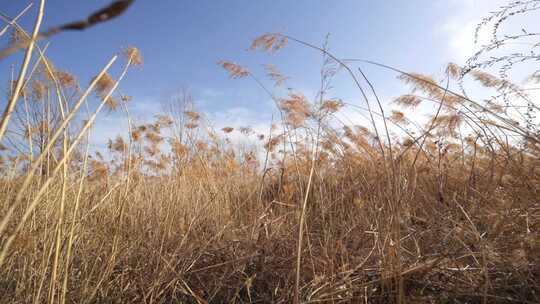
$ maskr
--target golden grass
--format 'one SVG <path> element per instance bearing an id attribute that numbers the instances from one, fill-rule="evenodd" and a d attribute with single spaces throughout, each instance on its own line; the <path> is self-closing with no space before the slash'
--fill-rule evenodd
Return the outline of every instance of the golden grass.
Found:
<path id="1" fill-rule="evenodd" d="M 282 99 L 246 68 L 229 61 L 218 62 L 234 78 L 250 78 L 273 98 L 282 117 L 263 135 L 248 127 L 225 127 L 216 133 L 187 95 L 150 123 L 132 124 L 127 97 L 114 92 L 130 67 L 144 63 L 140 52 L 132 46 L 120 52 L 126 61 L 119 77 L 107 74 L 117 56 L 102 69 L 87 88 L 81 88 L 72 74 L 55 69 L 38 46 L 32 50 L 39 27 L 39 19 L 32 37 L 17 27 L 17 41 L 30 39 L 24 65 L 10 93 L 8 107 L 2 118 L 7 127 L 0 155 L 0 303 L 14 303 L 407 303 L 539 303 L 540 254 L 540 135 L 495 105 L 503 101 L 481 103 L 449 89 L 450 81 L 463 81 L 467 76 L 485 89 L 510 92 L 517 98 L 523 93 L 518 86 L 476 68 L 469 71 L 455 64 L 448 65 L 442 83 L 429 76 L 397 71 L 399 76 L 413 91 L 394 100 L 403 110 L 431 102 L 436 110 L 425 124 L 418 123 L 397 108 L 386 114 L 376 91 L 361 69 L 358 74 L 346 63 L 328 51 L 326 43 L 322 48 L 282 34 L 267 34 L 255 39 L 250 49 L 275 52 L 294 42 L 322 53 L 321 86 L 315 101 L 294 90 Z M 372 127 L 345 125 L 334 115 L 349 105 L 328 95 L 333 75 L 344 68 L 364 96 L 363 113 Z M 130 135 L 109 140 L 107 156 L 90 155 L 87 134 L 102 108 L 125 112 Z M 288 80 L 275 66 L 266 65 L 267 79 L 279 87 Z M 76 114 L 94 91 L 99 103 L 84 119 Z M 229 140 L 233 133 L 257 142 L 251 147 L 240 147 Z M 32 68 L 29 56 L 35 53 L 38 59 Z"/>

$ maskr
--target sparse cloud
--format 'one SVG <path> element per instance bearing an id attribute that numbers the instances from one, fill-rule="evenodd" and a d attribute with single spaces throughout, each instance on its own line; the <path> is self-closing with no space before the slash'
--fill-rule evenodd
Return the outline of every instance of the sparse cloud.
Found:
<path id="1" fill-rule="evenodd" d="M 449 14 L 446 20 L 444 20 L 439 30 L 448 36 L 447 44 L 450 60 L 459 63 L 463 63 L 479 49 L 484 45 L 490 41 L 491 35 L 489 28 L 483 28 L 479 33 L 475 44 L 475 34 L 477 26 L 485 16 L 487 12 L 494 10 L 508 1 L 502 0 L 453 0 L 447 2 Z"/>

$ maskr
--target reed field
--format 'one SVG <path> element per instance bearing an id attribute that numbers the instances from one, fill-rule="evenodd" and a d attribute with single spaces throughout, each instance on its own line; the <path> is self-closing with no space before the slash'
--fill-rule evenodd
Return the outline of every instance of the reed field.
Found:
<path id="1" fill-rule="evenodd" d="M 103 66 L 97 66 L 90 84 L 82 81 L 47 58 L 43 45 L 51 37 L 69 32 L 107 30 L 109 18 L 130 18 L 130 0 L 119 0 L 82 20 L 47 29 L 41 25 L 47 3 L 41 0 L 20 15 L 37 13 L 32 29 L 19 26 L 16 16 L 2 16 L 0 61 L 23 54 L 15 69 L 0 71 L 10 76 L 0 128 L 0 303 L 540 303 L 540 133 L 538 116 L 540 105 L 531 88 L 509 75 L 514 65 L 525 63 L 531 70 L 526 83 L 540 85 L 539 36 L 524 30 L 483 47 L 476 56 L 463 63 L 441 63 L 441 71 L 426 75 L 360 59 L 343 59 L 332 51 L 331 42 L 313 43 L 282 33 L 266 33 L 253 40 L 250 51 L 260 53 L 286 52 L 291 45 L 320 55 L 320 86 L 315 98 L 293 88 L 285 94 L 276 91 L 289 80 L 275 65 L 265 65 L 266 75 L 255 75 L 249 67 L 225 58 L 217 63 L 232 79 L 261 90 L 275 103 L 276 112 L 265 133 L 249 126 L 216 128 L 187 91 L 167 103 L 153 121 L 139 122 L 129 112 L 135 100 L 122 90 L 122 81 L 133 73 L 144 73 L 144 56 L 135 46 L 121 49 Z M 111 138 L 106 151 L 93 151 L 89 137 L 99 116 L 113 111 L 124 116 L 128 126 L 127 135 Z M 491 22 L 501 29 L 509 19 L 518 19 L 540 8 L 540 1 L 515 1 L 489 14 L 479 27 Z M 385 102 L 362 69 L 369 66 L 386 72 L 389 79 L 398 79 L 408 93 Z M 348 77 L 363 98 L 351 102 L 331 97 L 332 80 L 339 74 Z M 505 42 L 531 40 L 531 53 L 522 54 L 497 52 Z M 366 119 L 363 125 L 350 124 L 337 117 L 344 110 L 353 109 Z M 476 100 L 468 96 L 467 85 L 488 93 L 490 99 Z M 430 114 L 425 120 L 416 111 Z M 236 137 L 249 144 L 239 145 Z"/>

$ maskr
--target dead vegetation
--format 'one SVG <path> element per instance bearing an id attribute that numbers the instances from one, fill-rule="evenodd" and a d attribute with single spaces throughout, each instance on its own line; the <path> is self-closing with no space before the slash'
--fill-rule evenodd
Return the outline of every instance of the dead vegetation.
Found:
<path id="1" fill-rule="evenodd" d="M 271 88 L 284 85 L 289 79 L 273 66 L 266 66 L 271 87 L 246 68 L 229 61 L 218 62 L 233 78 L 249 78 L 274 100 L 280 117 L 262 134 L 249 127 L 214 130 L 186 92 L 152 122 L 135 124 L 130 117 L 129 98 L 115 91 L 130 67 L 144 63 L 138 49 L 131 47 L 121 52 L 124 68 L 117 77 L 108 72 L 119 56 L 114 56 L 87 86 L 81 86 L 73 75 L 55 68 L 34 41 L 39 29 L 39 20 L 32 36 L 14 24 L 13 45 L 24 48 L 30 57 L 11 86 L 8 107 L 2 118 L 8 131 L 0 134 L 2 140 L 0 194 L 0 302 L 11 303 L 381 303 L 540 303 L 540 192 L 540 134 L 532 116 L 538 112 L 538 101 L 530 100 L 526 91 L 506 78 L 488 74 L 477 53 L 477 66 L 448 65 L 442 82 L 434 77 L 401 71 L 372 62 L 391 71 L 413 90 L 393 100 L 398 109 L 389 111 L 361 69 L 352 68 L 360 60 L 341 60 L 329 51 L 327 42 L 321 48 L 282 34 L 266 34 L 254 40 L 251 50 L 267 52 L 285 51 L 287 43 L 298 43 L 323 55 L 320 90 L 313 100 L 294 90 L 281 97 Z M 102 109 L 124 112 L 129 125 L 128 136 L 109 140 L 107 155 L 90 153 L 86 135 Z M 334 75 L 347 72 L 365 99 L 355 105 L 366 116 L 366 126 L 344 124 L 335 114 L 351 105 L 328 95 Z M 498 96 L 485 102 L 472 100 L 460 89 L 467 80 Z M 425 106 L 434 110 L 427 121 L 421 122 L 407 116 L 407 109 Z M 252 148 L 240 148 L 230 139 L 236 133 L 254 142 Z M 536 1 L 514 2 L 514 11 L 530 8 Z M 499 20 L 512 11 L 511 7 L 497 13 Z M 92 109 L 86 101 L 95 96 L 97 105 Z M 517 104 L 526 102 L 525 111 Z M 83 106 L 90 110 L 80 115 Z"/>

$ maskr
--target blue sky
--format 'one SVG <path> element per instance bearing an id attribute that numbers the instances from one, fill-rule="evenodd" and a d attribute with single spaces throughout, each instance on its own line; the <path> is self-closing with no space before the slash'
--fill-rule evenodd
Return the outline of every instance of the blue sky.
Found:
<path id="1" fill-rule="evenodd" d="M 321 56 L 311 50 L 291 44 L 275 55 L 254 53 L 247 50 L 253 38 L 267 32 L 281 32 L 319 45 L 330 32 L 330 49 L 341 58 L 362 58 L 378 61 L 410 71 L 430 74 L 440 72 L 449 61 L 461 63 L 477 48 L 472 43 L 474 26 L 487 12 L 506 2 L 499 0 L 389 0 L 385 1 L 341 0 L 229 0 L 225 1 L 213 0 L 137 0 L 126 14 L 108 23 L 100 25 L 83 32 L 63 33 L 52 38 L 47 53 L 57 67 L 73 72 L 84 86 L 115 52 L 126 46 L 134 45 L 140 49 L 145 62 L 143 67 L 132 70 L 121 86 L 122 91 L 133 97 L 132 111 L 141 119 L 147 119 L 160 109 L 160 103 L 183 88 L 189 88 L 201 108 L 220 125 L 257 124 L 268 124 L 272 105 L 268 98 L 254 83 L 247 80 L 230 80 L 216 62 L 223 59 L 234 61 L 263 76 L 261 63 L 273 63 L 291 79 L 287 86 L 304 91 L 308 97 L 317 87 Z M 47 0 L 44 28 L 83 18 L 110 2 L 106 0 L 85 1 Z M 395 74 L 366 66 L 366 71 L 386 100 L 406 92 L 406 88 L 394 80 Z M 100 138 L 113 137 L 122 119 L 115 114 L 104 114 L 100 119 L 105 123 L 95 129 Z M 346 79 L 336 79 L 336 97 L 355 99 L 358 94 Z M 25 7 L 28 1 L 4 1 L 0 8 L 2 12 L 12 16 Z M 10 63 L 21 62 L 19 55 L 0 62 L 2 88 L 5 92 Z M 35 14 L 34 10 L 21 21 L 30 30 Z"/>

